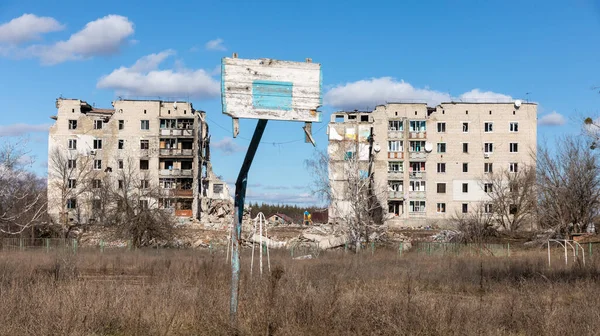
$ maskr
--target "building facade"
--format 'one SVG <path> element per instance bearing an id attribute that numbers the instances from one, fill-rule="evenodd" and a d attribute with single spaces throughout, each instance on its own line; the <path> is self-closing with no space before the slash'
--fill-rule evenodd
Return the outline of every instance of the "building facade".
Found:
<path id="1" fill-rule="evenodd" d="M 96 214 L 103 206 L 102 183 L 112 183 L 115 190 L 126 190 L 129 179 L 140 190 L 150 190 L 139 200 L 146 206 L 163 208 L 172 212 L 174 216 L 200 219 L 202 197 L 229 198 L 229 192 L 226 184 L 219 181 L 211 171 L 209 157 L 209 135 L 204 112 L 195 110 L 191 103 L 154 100 L 117 100 L 112 103 L 113 108 L 105 109 L 95 108 L 83 100 L 60 98 L 56 101 L 57 114 L 51 118 L 55 120 L 49 131 L 48 184 L 48 211 L 53 220 L 62 223 L 92 223 Z"/>
<path id="2" fill-rule="evenodd" d="M 429 107 L 424 103 L 392 103 L 377 106 L 373 111 L 338 112 L 332 115 L 328 130 L 330 163 L 330 181 L 334 196 L 330 208 L 330 219 L 340 218 L 352 210 L 348 200 L 348 191 L 342 190 L 348 179 L 349 158 L 356 158 L 354 170 L 364 177 L 372 175 L 371 187 L 383 210 L 385 223 L 409 226 L 442 225 L 455 214 L 467 213 L 488 199 L 485 181 L 486 175 L 502 171 L 515 172 L 535 162 L 537 131 L 537 104 L 516 101 L 509 103 L 474 103 L 454 102 L 442 103 L 435 107 Z"/>

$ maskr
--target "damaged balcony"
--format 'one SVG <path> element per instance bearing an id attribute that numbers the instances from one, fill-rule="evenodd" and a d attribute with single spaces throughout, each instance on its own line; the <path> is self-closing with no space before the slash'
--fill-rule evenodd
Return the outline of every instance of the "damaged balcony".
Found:
<path id="1" fill-rule="evenodd" d="M 182 199 L 160 198 L 159 201 L 159 208 L 167 211 L 173 214 L 177 217 L 192 217 L 193 215 L 192 207 L 194 202 L 190 199 Z"/>
<path id="2" fill-rule="evenodd" d="M 193 173 L 193 164 L 192 160 L 168 160 L 170 159 L 165 160 L 161 159 L 159 163 L 159 176 L 175 176 L 192 177 Z"/>
<path id="3" fill-rule="evenodd" d="M 160 135 L 163 136 L 190 137 L 194 137 L 194 119 L 190 118 L 184 119 L 160 119 Z"/>
<path id="4" fill-rule="evenodd" d="M 163 197 L 178 198 L 176 197 L 184 198 L 193 197 L 193 189 L 192 191 L 193 183 L 193 178 L 184 178 L 180 179 L 170 178 L 161 178 L 159 182 L 160 191 L 160 195 Z"/>
<path id="5" fill-rule="evenodd" d="M 159 157 L 188 157 L 192 158 L 194 154 L 193 151 L 194 146 L 192 140 L 182 139 L 184 140 L 177 139 L 173 139 L 161 138 L 160 141 Z"/>

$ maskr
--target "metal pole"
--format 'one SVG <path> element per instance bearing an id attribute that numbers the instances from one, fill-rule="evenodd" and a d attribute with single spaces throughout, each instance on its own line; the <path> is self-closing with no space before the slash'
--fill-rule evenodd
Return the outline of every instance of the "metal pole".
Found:
<path id="1" fill-rule="evenodd" d="M 268 120 L 264 119 L 259 119 L 247 152 L 241 168 L 236 182 L 236 186 L 234 208 L 234 216 L 232 230 L 232 254 L 231 258 L 232 270 L 231 286 L 230 309 L 230 323 L 233 328 L 237 328 L 237 317 L 240 267 L 239 244 L 239 240 L 241 236 L 243 213 L 247 182 L 247 175 L 253 160 Z"/>

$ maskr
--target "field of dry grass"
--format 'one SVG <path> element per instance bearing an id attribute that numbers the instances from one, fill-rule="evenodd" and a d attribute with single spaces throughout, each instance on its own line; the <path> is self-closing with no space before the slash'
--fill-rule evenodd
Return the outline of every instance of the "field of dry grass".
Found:
<path id="1" fill-rule="evenodd" d="M 396 253 L 379 250 L 375 254 L 325 253 L 315 260 L 292 260 L 287 253 L 272 253 L 273 275 L 250 277 L 247 253 L 243 255 L 240 300 L 239 335 L 424 335 L 596 335 L 600 333 L 600 261 L 589 261 L 586 267 L 559 265 L 549 270 L 544 252 L 532 252 L 507 258 L 426 256 L 406 253 L 400 258 Z M 0 253 L 0 335 L 220 335 L 233 334 L 228 325 L 230 269 L 223 254 L 210 254 L 206 251 L 176 251 L 86 252 L 82 250 L 77 253 L 7 252 Z"/>

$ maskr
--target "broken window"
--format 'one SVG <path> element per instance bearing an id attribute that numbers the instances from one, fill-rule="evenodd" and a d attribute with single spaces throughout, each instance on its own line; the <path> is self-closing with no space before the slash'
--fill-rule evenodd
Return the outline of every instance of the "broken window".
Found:
<path id="1" fill-rule="evenodd" d="M 518 132 L 518 122 L 510 122 L 509 125 L 509 131 L 512 132 Z"/>
<path id="2" fill-rule="evenodd" d="M 389 121 L 388 122 L 388 130 L 391 131 L 403 131 L 403 121 L 401 120 L 391 120 Z"/>
<path id="3" fill-rule="evenodd" d="M 389 180 L 388 185 L 390 191 L 401 192 L 403 191 L 403 181 L 390 181 Z"/>
<path id="4" fill-rule="evenodd" d="M 422 192 L 426 191 L 426 182 L 424 181 L 410 181 L 409 186 L 409 190 L 412 192 Z"/>
<path id="5" fill-rule="evenodd" d="M 446 193 L 446 183 L 437 183 L 437 193 Z"/>
<path id="6" fill-rule="evenodd" d="M 160 128 L 163 129 L 172 129 L 176 128 L 176 119 L 161 119 L 160 122 Z"/>
<path id="7" fill-rule="evenodd" d="M 513 173 L 519 172 L 518 171 L 518 163 L 510 163 L 509 166 L 509 171 Z"/>
<path id="8" fill-rule="evenodd" d="M 141 160 L 140 161 L 140 170 L 148 170 L 149 168 L 149 160 L 145 160 L 143 159 Z"/>
<path id="9" fill-rule="evenodd" d="M 402 152 L 403 150 L 403 141 L 399 140 L 394 140 L 392 141 L 388 141 L 388 152 Z"/>
<path id="10" fill-rule="evenodd" d="M 98 150 L 98 149 L 102 149 L 102 140 L 100 139 L 97 139 L 93 140 L 93 149 Z"/>
<path id="11" fill-rule="evenodd" d="M 71 130 L 77 129 L 77 120 L 69 120 L 68 128 Z"/>
<path id="12" fill-rule="evenodd" d="M 437 163 L 437 172 L 440 173 L 445 173 L 446 171 L 446 163 Z"/>
<path id="13" fill-rule="evenodd" d="M 388 172 L 395 173 L 402 172 L 403 170 L 403 162 L 399 161 L 391 161 L 393 162 L 388 162 Z"/>
<path id="14" fill-rule="evenodd" d="M 100 179 L 94 179 L 92 182 L 92 186 L 94 189 L 98 189 L 101 188 L 102 183 Z"/>
<path id="15" fill-rule="evenodd" d="M 466 172 L 464 173 L 468 172 L 468 163 L 464 163 L 463 162 L 462 167 L 463 172 Z"/>
<path id="16" fill-rule="evenodd" d="M 437 143 L 437 152 L 440 153 L 446 153 L 446 143 Z"/>
<path id="17" fill-rule="evenodd" d="M 76 167 L 76 160 L 74 159 L 69 159 L 67 162 L 67 168 L 70 169 L 75 169 Z"/>
<path id="18" fill-rule="evenodd" d="M 118 189 L 123 189 L 124 187 L 124 180 L 118 180 Z"/>
<path id="19" fill-rule="evenodd" d="M 67 188 L 72 189 L 76 188 L 76 179 L 68 179 L 67 184 Z"/>
<path id="20" fill-rule="evenodd" d="M 92 202 L 92 209 L 95 210 L 101 210 L 102 206 L 102 203 L 100 199 L 93 199 Z"/>
<path id="21" fill-rule="evenodd" d="M 409 211 L 412 212 L 425 212 L 425 208 L 426 204 L 425 201 L 410 201 L 409 206 Z"/>
<path id="22" fill-rule="evenodd" d="M 118 169 L 123 169 L 124 165 L 124 163 L 122 159 L 119 159 L 117 162 Z"/>
<path id="23" fill-rule="evenodd" d="M 425 162 L 410 162 L 410 170 L 413 172 L 418 172 L 425 171 Z"/>
<path id="24" fill-rule="evenodd" d="M 515 153 L 518 152 L 518 143 L 510 143 L 509 146 L 509 150 L 511 153 Z"/>
<path id="25" fill-rule="evenodd" d="M 426 130 L 426 121 L 414 121 L 414 120 L 409 122 L 410 127 L 409 128 L 410 132 L 425 132 Z"/>
<path id="26" fill-rule="evenodd" d="M 148 150 L 149 148 L 149 140 L 140 140 L 140 149 L 143 150 Z"/>
<path id="27" fill-rule="evenodd" d="M 470 144 L 466 143 L 462 143 L 462 147 L 463 153 L 468 153 L 468 145 Z"/>
<path id="28" fill-rule="evenodd" d="M 71 198 L 67 200 L 67 209 L 75 209 L 77 206 L 77 202 L 75 198 Z"/>
<path id="29" fill-rule="evenodd" d="M 94 120 L 93 126 L 94 124 L 94 129 L 97 129 L 98 130 L 103 128 L 103 121 L 101 120 Z"/>
<path id="30" fill-rule="evenodd" d="M 335 122 L 338 123 L 343 123 L 345 120 L 344 116 L 342 115 L 335 115 Z"/>
<path id="31" fill-rule="evenodd" d="M 463 133 L 468 133 L 469 131 L 469 123 L 467 122 L 463 122 L 462 125 Z"/>
<path id="32" fill-rule="evenodd" d="M 99 170 L 102 169 L 102 160 L 94 160 L 93 167 L 95 170 Z"/>
<path id="33" fill-rule="evenodd" d="M 493 143 L 484 143 L 484 153 L 492 153 L 493 151 Z"/>
<path id="34" fill-rule="evenodd" d="M 213 194 L 221 194 L 223 191 L 223 185 L 221 184 L 214 184 L 213 187 Z"/>
<path id="35" fill-rule="evenodd" d="M 484 192 L 488 193 L 492 192 L 493 186 L 493 184 L 491 183 L 485 183 L 484 186 Z"/>
<path id="36" fill-rule="evenodd" d="M 487 214 L 491 214 L 493 211 L 492 204 L 490 203 L 486 203 L 484 206 L 484 212 Z"/>
<path id="37" fill-rule="evenodd" d="M 118 128 L 119 130 L 123 130 L 124 128 L 124 120 L 118 120 Z"/>
<path id="38" fill-rule="evenodd" d="M 148 200 L 141 200 L 140 199 L 139 204 L 140 209 L 145 210 L 143 209 L 147 209 L 149 208 L 149 204 Z"/>
<path id="39" fill-rule="evenodd" d="M 509 207 L 509 214 L 513 215 L 517 214 L 518 210 L 518 206 L 515 204 L 510 204 Z"/>
<path id="40" fill-rule="evenodd" d="M 149 120 L 141 120 L 141 130 L 149 130 L 150 128 Z"/>
<path id="41" fill-rule="evenodd" d="M 485 122 L 484 125 L 484 132 L 492 132 L 493 130 L 493 123 L 491 122 Z"/>
<path id="42" fill-rule="evenodd" d="M 438 122 L 437 125 L 437 132 L 440 133 L 445 133 L 446 131 L 446 123 L 444 122 Z"/>
<path id="43" fill-rule="evenodd" d="M 403 202 L 401 201 L 392 201 L 388 203 L 388 212 L 396 216 L 401 216 L 399 215 L 403 214 Z"/>
<path id="44" fill-rule="evenodd" d="M 424 151 L 425 147 L 425 141 L 410 141 L 409 144 L 409 148 L 411 152 L 419 152 Z"/>
<path id="45" fill-rule="evenodd" d="M 484 163 L 484 173 L 492 173 L 493 171 L 493 167 L 492 163 Z"/>
<path id="46" fill-rule="evenodd" d="M 148 189 L 149 187 L 149 180 L 142 179 L 140 184 L 140 188 L 143 189 Z"/>
<path id="47" fill-rule="evenodd" d="M 468 211 L 468 203 L 463 203 L 462 206 L 462 213 L 467 213 Z"/>
<path id="48" fill-rule="evenodd" d="M 444 203 L 437 203 L 437 213 L 446 213 L 446 204 Z"/>
<path id="49" fill-rule="evenodd" d="M 77 140 L 75 139 L 69 139 L 68 142 L 68 149 L 75 150 L 73 149 L 77 149 Z"/>
<path id="50" fill-rule="evenodd" d="M 361 115 L 361 122 L 369 122 L 369 116 L 367 115 Z"/>
<path id="51" fill-rule="evenodd" d="M 462 183 L 462 192 L 464 193 L 468 193 L 468 183 Z"/>

